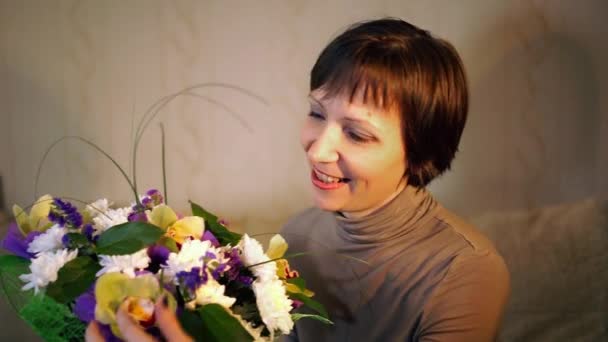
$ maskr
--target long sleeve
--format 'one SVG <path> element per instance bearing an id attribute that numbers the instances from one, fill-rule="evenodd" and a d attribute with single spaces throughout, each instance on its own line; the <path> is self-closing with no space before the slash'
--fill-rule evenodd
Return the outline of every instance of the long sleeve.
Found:
<path id="1" fill-rule="evenodd" d="M 421 319 L 419 333 L 415 340 L 429 342 L 448 341 L 452 342 L 465 341 L 491 341 L 495 340 L 510 291 L 509 273 L 502 259 L 498 255 L 491 253 L 457 257 L 453 262 L 444 278 L 432 294 L 430 299 L 424 309 Z"/>

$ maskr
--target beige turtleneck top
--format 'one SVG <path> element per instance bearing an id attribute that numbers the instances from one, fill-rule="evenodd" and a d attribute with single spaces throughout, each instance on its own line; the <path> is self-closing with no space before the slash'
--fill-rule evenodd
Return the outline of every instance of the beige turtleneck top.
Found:
<path id="1" fill-rule="evenodd" d="M 503 311 L 510 291 L 508 271 L 502 258 L 490 242 L 474 228 L 439 205 L 426 190 L 406 187 L 398 196 L 378 210 L 363 218 L 346 218 L 338 214 L 314 208 L 307 210 L 293 218 L 284 228 L 282 234 L 289 244 L 291 253 L 310 251 L 308 256 L 290 259 L 291 267 L 299 271 L 315 295 L 314 299 L 324 304 L 335 324 L 329 327 L 315 320 L 303 319 L 297 322 L 294 332 L 284 340 L 306 342 L 339 341 L 490 341 L 495 339 Z"/>

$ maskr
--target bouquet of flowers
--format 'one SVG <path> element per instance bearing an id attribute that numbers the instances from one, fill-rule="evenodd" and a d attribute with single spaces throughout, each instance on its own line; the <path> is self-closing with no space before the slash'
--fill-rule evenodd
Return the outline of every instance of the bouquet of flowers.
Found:
<path id="1" fill-rule="evenodd" d="M 185 331 L 195 338 L 206 341 L 221 340 L 271 340 L 277 335 L 290 333 L 294 320 L 309 316 L 329 324 L 326 312 L 320 304 L 311 299 L 312 295 L 297 271 L 291 269 L 285 255 L 288 245 L 279 234 L 273 236 L 266 251 L 258 241 L 246 234 L 242 235 L 227 230 L 226 222 L 191 201 L 192 216 L 181 216 L 163 202 L 163 195 L 158 190 L 150 190 L 130 207 L 112 209 L 106 198 L 87 205 L 80 212 L 70 201 L 45 195 L 34 204 L 28 214 L 16 205 L 13 209 L 16 221 L 1 245 L 13 254 L 0 256 L 0 268 L 4 290 L 12 295 L 7 286 L 16 284 L 15 275 L 31 298 L 18 311 L 41 336 L 50 340 L 82 340 L 85 324 L 95 319 L 105 327 L 107 339 L 121 336 L 116 324 L 116 311 L 126 300 L 129 314 L 154 335 L 154 303 L 161 296 L 166 296 L 170 308 L 176 310 Z M 305 305 L 317 311 L 318 315 L 291 314 L 292 309 Z M 53 308 L 64 316 L 59 317 Z"/>
<path id="2" fill-rule="evenodd" d="M 122 172 L 134 193 L 135 202 L 126 207 L 112 209 L 112 203 L 105 198 L 89 203 L 69 198 L 42 196 L 28 208 L 13 207 L 14 221 L 0 246 L 12 254 L 0 256 L 0 288 L 10 303 L 40 336 L 49 341 L 82 341 L 87 324 L 95 319 L 101 327 L 106 340 L 118 340 L 122 337 L 115 321 L 118 307 L 126 307 L 128 314 L 152 335 L 160 333 L 155 325 L 154 304 L 160 297 L 176 313 L 184 330 L 198 341 L 268 341 L 291 331 L 296 320 L 309 317 L 331 325 L 324 307 L 311 298 L 313 294 L 297 271 L 291 269 L 287 259 L 304 253 L 286 255 L 288 245 L 280 235 L 273 235 L 266 251 L 256 239 L 229 230 L 226 222 L 191 201 L 191 213 L 187 216 L 176 212 L 168 206 L 160 191 L 151 189 L 142 196 L 138 194 L 133 161 L 133 182 L 111 157 L 96 145 L 81 137 L 68 137 L 85 142 L 109 158 Z M 144 115 L 134 143 L 133 160 L 136 160 L 137 145 L 146 126 L 170 100 L 179 95 L 192 93 L 195 86 L 163 98 Z M 292 310 L 301 306 L 309 307 L 314 314 L 297 314 Z M 163 132 L 163 174 L 164 178 L 164 136 Z M 80 209 L 72 203 L 79 202 Z"/>

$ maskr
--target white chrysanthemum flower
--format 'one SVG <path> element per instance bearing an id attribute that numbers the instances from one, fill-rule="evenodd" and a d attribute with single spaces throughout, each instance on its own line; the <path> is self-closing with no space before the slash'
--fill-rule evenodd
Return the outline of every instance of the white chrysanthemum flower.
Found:
<path id="1" fill-rule="evenodd" d="M 103 214 L 93 218 L 94 227 L 95 231 L 93 234 L 95 236 L 99 235 L 105 231 L 113 226 L 124 223 L 128 222 L 128 216 L 132 210 L 129 206 L 124 208 L 112 209 L 108 210 Z"/>
<path id="2" fill-rule="evenodd" d="M 129 255 L 99 255 L 99 264 L 104 267 L 95 274 L 98 277 L 106 273 L 115 272 L 121 272 L 133 278 L 135 277 L 135 271 L 145 269 L 151 261 L 147 253 L 147 249 L 145 248 L 137 252 Z"/>
<path id="3" fill-rule="evenodd" d="M 107 199 L 103 198 L 99 199 L 85 207 L 85 211 L 90 214 L 91 217 L 94 218 L 105 213 L 109 210 L 109 206 L 113 203 L 110 203 Z"/>
<path id="4" fill-rule="evenodd" d="M 224 295 L 225 291 L 225 286 L 218 283 L 208 272 L 208 279 L 205 284 L 201 285 L 196 291 L 196 296 L 195 300 L 189 303 L 188 306 L 193 308 L 195 303 L 200 305 L 213 304 L 218 304 L 228 309 L 236 302 L 236 298 L 230 297 Z"/>
<path id="5" fill-rule="evenodd" d="M 165 279 L 169 281 L 174 279 L 176 274 L 183 271 L 189 272 L 194 267 L 203 267 L 203 260 L 208 252 L 218 254 L 216 249 L 212 247 L 210 241 L 190 240 L 186 240 L 178 253 L 170 253 L 165 265 L 163 265 Z"/>
<path id="6" fill-rule="evenodd" d="M 276 270 L 276 261 L 268 262 L 269 258 L 264 252 L 261 244 L 256 240 L 250 237 L 245 233 L 239 243 L 242 251 L 241 260 L 245 266 L 257 265 L 251 268 L 252 273 L 261 281 L 264 282 L 277 279 Z M 255 264 L 264 263 L 260 265 Z"/>
<path id="7" fill-rule="evenodd" d="M 76 250 L 70 251 L 66 249 L 62 249 L 54 252 L 41 252 L 36 258 L 32 259 L 30 266 L 29 266 L 31 273 L 22 275 L 18 277 L 27 284 L 22 287 L 22 290 L 28 290 L 34 288 L 36 294 L 40 289 L 45 287 L 50 283 L 56 281 L 58 276 L 58 271 L 67 263 L 77 257 L 78 251 Z"/>
<path id="8" fill-rule="evenodd" d="M 66 229 L 56 224 L 50 228 L 43 233 L 35 237 L 32 241 L 28 246 L 27 251 L 30 253 L 38 254 L 38 253 L 55 251 L 63 248 L 62 238 L 66 233 Z"/>
<path id="9" fill-rule="evenodd" d="M 292 330 L 294 324 L 290 312 L 292 309 L 292 301 L 287 297 L 285 288 L 281 280 L 276 279 L 266 282 L 255 281 L 252 285 L 256 298 L 256 302 L 262 319 L 270 331 L 280 330 L 282 334 L 287 334 Z"/>

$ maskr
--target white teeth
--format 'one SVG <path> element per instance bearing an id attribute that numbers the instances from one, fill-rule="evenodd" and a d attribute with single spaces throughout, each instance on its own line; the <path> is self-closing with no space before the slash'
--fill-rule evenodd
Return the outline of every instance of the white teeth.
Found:
<path id="1" fill-rule="evenodd" d="M 334 183 L 339 182 L 340 179 L 338 178 L 333 177 L 325 175 L 326 174 L 321 173 L 316 170 L 314 170 L 315 173 L 319 179 L 325 183 Z"/>

